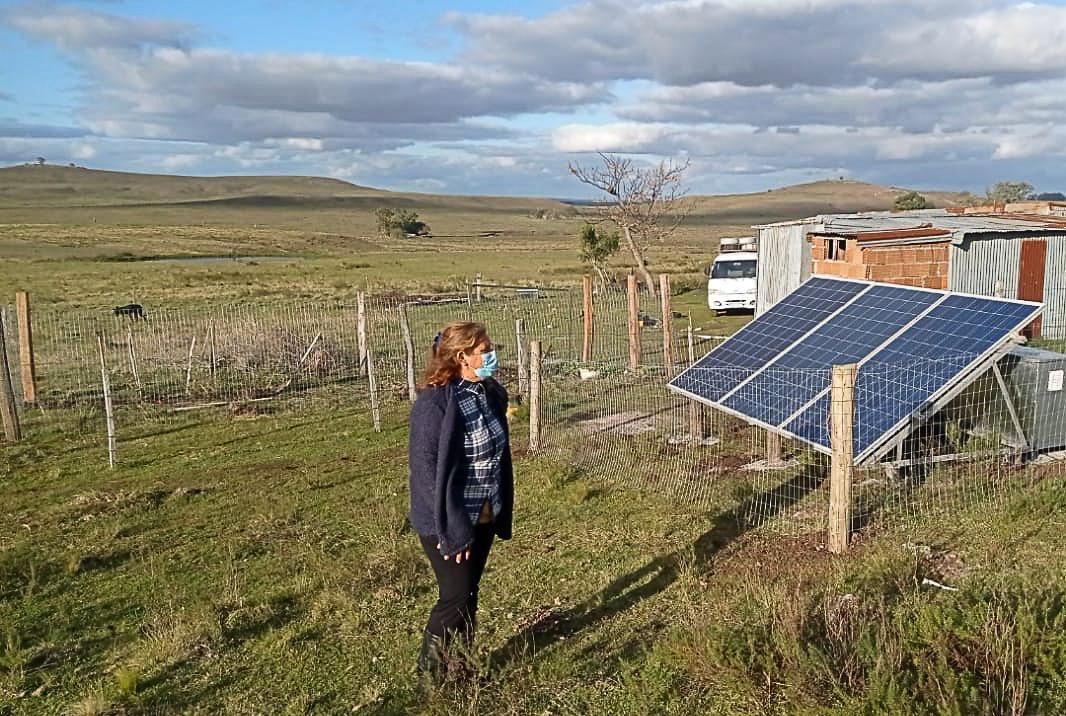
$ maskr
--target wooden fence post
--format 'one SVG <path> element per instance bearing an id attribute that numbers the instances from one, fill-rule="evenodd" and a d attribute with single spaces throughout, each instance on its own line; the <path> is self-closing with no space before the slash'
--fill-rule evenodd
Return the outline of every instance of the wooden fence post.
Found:
<path id="1" fill-rule="evenodd" d="M 216 368 L 217 362 L 217 351 L 215 321 L 211 321 L 209 325 L 209 344 L 210 376 L 212 384 L 212 391 L 217 390 Z"/>
<path id="2" fill-rule="evenodd" d="M 129 363 L 138 391 L 142 391 L 142 386 L 139 372 L 132 328 L 132 321 L 127 327 L 127 350 Z"/>
<path id="3" fill-rule="evenodd" d="M 11 378 L 6 348 L 6 330 L 2 316 L 0 314 L 0 411 L 4 429 L 5 437 L 8 442 L 16 442 L 22 440 L 21 428 Z"/>
<path id="4" fill-rule="evenodd" d="M 530 341 L 530 379 L 529 402 L 529 452 L 534 453 L 540 450 L 541 408 L 541 341 Z"/>
<path id="5" fill-rule="evenodd" d="M 584 321 L 582 361 L 586 363 L 592 361 L 594 336 L 593 319 L 593 280 L 591 276 L 587 275 L 583 277 L 583 315 Z"/>
<path id="6" fill-rule="evenodd" d="M 187 398 L 190 394 L 191 388 L 191 382 L 193 363 L 194 353 L 197 340 L 195 335 L 193 335 L 190 342 L 187 360 L 187 365 L 185 389 L 185 394 Z"/>
<path id="7" fill-rule="evenodd" d="M 482 300 L 482 273 L 477 273 L 475 277 L 475 299 L 479 304 Z"/>
<path id="8" fill-rule="evenodd" d="M 669 379 L 672 375 L 674 367 L 672 316 L 669 274 L 660 274 L 660 294 L 662 318 L 663 362 L 665 375 Z"/>
<path id="9" fill-rule="evenodd" d="M 637 370 L 640 366 L 642 346 L 640 333 L 638 293 L 636 276 L 631 272 L 627 278 L 628 316 L 629 364 L 631 370 Z"/>
<path id="10" fill-rule="evenodd" d="M 837 554 L 843 553 L 847 550 L 849 538 L 851 509 L 851 492 L 853 472 L 853 433 L 855 390 L 857 371 L 857 364 L 833 366 L 832 375 L 830 422 L 832 455 L 830 481 L 829 525 L 828 543 L 830 551 Z"/>
<path id="11" fill-rule="evenodd" d="M 694 400 L 689 400 L 689 417 L 690 435 L 693 442 L 698 444 L 703 441 L 706 436 L 704 415 L 704 408 L 702 404 Z M 695 352 L 695 346 L 693 330 L 690 322 L 687 328 L 687 353 L 689 366 L 694 365 L 696 361 Z"/>
<path id="12" fill-rule="evenodd" d="M 102 334 L 97 334 L 98 346 L 106 422 L 108 458 L 109 468 L 114 469 L 116 462 L 116 440 L 114 418 L 109 376 L 105 357 L 104 340 Z"/>
<path id="13" fill-rule="evenodd" d="M 365 377 L 368 373 L 367 358 L 368 354 L 367 341 L 366 300 L 366 296 L 365 292 L 358 292 L 357 297 L 357 345 L 360 377 Z"/>
<path id="14" fill-rule="evenodd" d="M 524 332 L 524 324 L 523 319 L 515 319 L 515 326 L 516 348 L 517 360 L 518 382 L 518 394 L 523 396 L 527 394 L 529 390 L 529 383 L 526 368 L 526 350 Z"/>
<path id="15" fill-rule="evenodd" d="M 408 390 L 409 400 L 413 403 L 417 398 L 417 394 L 415 378 L 415 355 L 413 341 L 409 324 L 406 304 L 399 305 L 399 313 L 400 325 L 404 343 L 406 361 L 406 379 Z"/>
<path id="16" fill-rule="evenodd" d="M 37 404 L 37 392 L 34 350 L 33 346 L 31 316 L 29 298 L 29 293 L 20 290 L 16 295 L 16 306 L 19 336 L 19 347 L 21 374 L 21 380 L 23 391 L 23 404 Z"/>
<path id="17" fill-rule="evenodd" d="M 767 430 L 766 435 L 766 467 L 779 467 L 784 464 L 783 451 L 781 439 L 781 435 Z"/>
<path id="18" fill-rule="evenodd" d="M 371 406 L 373 426 L 376 432 L 381 432 L 381 419 L 377 377 L 372 352 L 368 350 L 366 360 L 367 372 Z"/>

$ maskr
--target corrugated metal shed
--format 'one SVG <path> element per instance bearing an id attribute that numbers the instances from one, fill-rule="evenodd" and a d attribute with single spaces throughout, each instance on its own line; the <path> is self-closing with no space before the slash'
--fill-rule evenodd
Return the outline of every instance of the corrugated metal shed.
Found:
<path id="1" fill-rule="evenodd" d="M 984 295 L 1016 296 L 1018 291 L 1021 248 L 1019 241 L 968 239 L 959 244 L 954 244 L 950 247 L 948 290 Z"/>
<path id="2" fill-rule="evenodd" d="M 757 316 L 793 291 L 810 276 L 812 264 L 811 244 L 807 239 L 807 231 L 814 223 L 789 223 L 758 228 L 759 235 L 757 244 L 758 262 L 756 312 Z"/>
<path id="3" fill-rule="evenodd" d="M 834 215 L 819 217 L 822 228 L 811 233 L 850 236 L 858 233 L 894 230 L 898 231 L 930 228 L 950 233 L 955 243 L 962 243 L 967 237 L 975 234 L 1060 233 L 1066 230 L 1066 218 L 1025 214 L 959 215 L 943 210 L 934 209 L 905 212 L 878 212 L 866 214 Z"/>
<path id="4" fill-rule="evenodd" d="M 956 210 L 935 209 L 900 212 L 876 212 L 824 215 L 799 220 L 752 227 L 758 232 L 759 276 L 756 315 L 760 314 L 780 300 L 810 275 L 811 261 L 809 233 L 860 239 L 863 243 L 899 243 L 939 241 L 941 236 L 951 240 L 949 284 L 951 290 L 993 295 L 1002 281 L 1004 296 L 1015 297 L 1019 289 L 1019 261 L 1022 239 L 1045 239 L 1048 251 L 1045 272 L 1045 336 L 1054 331 L 1066 336 L 1066 205 L 1028 202 L 1005 207 Z"/>
<path id="5" fill-rule="evenodd" d="M 1064 234 L 1047 238 L 1047 254 L 1045 274 L 1044 298 L 1045 306 L 1043 328 L 1043 335 L 1048 338 L 1066 338 L 1066 231 Z"/>

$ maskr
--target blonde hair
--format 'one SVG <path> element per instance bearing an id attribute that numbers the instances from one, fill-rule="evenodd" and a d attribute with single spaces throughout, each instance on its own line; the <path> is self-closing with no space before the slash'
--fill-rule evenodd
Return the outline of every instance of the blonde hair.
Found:
<path id="1" fill-rule="evenodd" d="M 430 349 L 429 358 L 426 369 L 419 383 L 420 388 L 431 386 L 441 386 L 461 375 L 461 367 L 457 359 L 459 353 L 469 353 L 479 345 L 492 345 L 485 327 L 482 323 L 463 321 L 455 321 L 448 324 L 441 330 Z"/>

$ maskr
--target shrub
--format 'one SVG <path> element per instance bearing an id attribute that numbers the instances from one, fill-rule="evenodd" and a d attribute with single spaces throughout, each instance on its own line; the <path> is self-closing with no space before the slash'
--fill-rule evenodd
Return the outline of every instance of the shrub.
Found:
<path id="1" fill-rule="evenodd" d="M 916 191 L 908 191 L 896 197 L 893 204 L 894 210 L 914 210 L 930 208 L 927 199 L 923 195 Z"/>

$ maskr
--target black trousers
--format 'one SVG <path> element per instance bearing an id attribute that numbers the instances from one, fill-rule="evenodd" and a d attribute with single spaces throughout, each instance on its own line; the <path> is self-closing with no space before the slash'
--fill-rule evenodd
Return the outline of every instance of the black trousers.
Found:
<path id="1" fill-rule="evenodd" d="M 490 523 L 475 526 L 475 539 L 471 547 L 471 557 L 457 564 L 453 556 L 445 560 L 438 549 L 436 536 L 419 536 L 421 544 L 432 566 L 439 589 L 439 597 L 430 614 L 426 631 L 439 638 L 442 644 L 446 646 L 455 636 L 460 636 L 468 643 L 472 641 L 475 629 L 479 584 L 494 538 L 494 525 Z"/>

